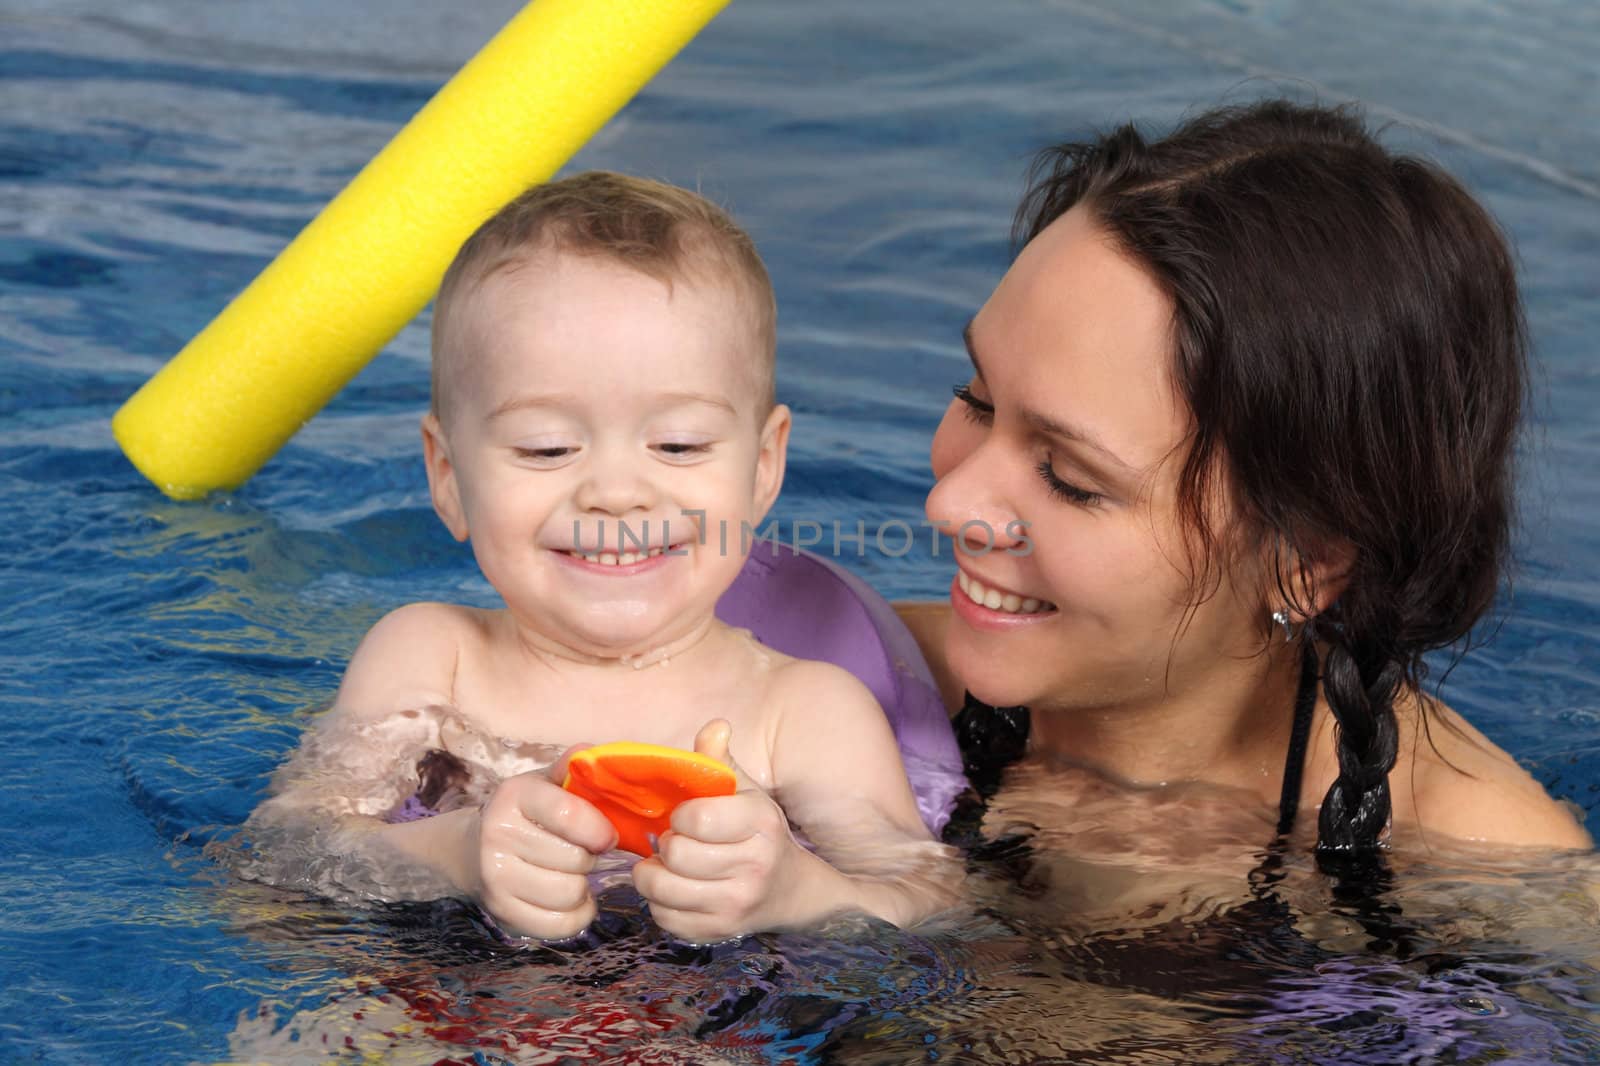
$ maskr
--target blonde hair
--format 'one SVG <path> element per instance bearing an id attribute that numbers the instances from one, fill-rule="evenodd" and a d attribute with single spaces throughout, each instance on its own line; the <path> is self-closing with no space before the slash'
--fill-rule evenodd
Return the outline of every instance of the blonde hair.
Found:
<path id="1" fill-rule="evenodd" d="M 529 188 L 490 218 L 464 243 L 445 274 L 436 298 L 432 323 L 432 411 L 438 416 L 446 405 L 453 363 L 460 359 L 443 344 L 449 318 L 465 291 L 500 272 L 524 263 L 543 250 L 605 257 L 671 286 L 674 279 L 698 272 L 729 281 L 745 290 L 745 303 L 753 318 L 758 342 L 750 372 L 755 383 L 760 418 L 774 405 L 776 302 L 770 278 L 751 238 L 726 211 L 697 193 L 658 181 L 605 171 L 593 171 Z"/>

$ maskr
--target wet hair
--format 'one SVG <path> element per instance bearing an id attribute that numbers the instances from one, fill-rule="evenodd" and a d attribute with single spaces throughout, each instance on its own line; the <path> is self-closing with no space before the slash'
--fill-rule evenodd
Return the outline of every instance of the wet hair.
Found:
<path id="1" fill-rule="evenodd" d="M 1388 778 L 1399 749 L 1394 700 L 1404 687 L 1421 698 L 1425 653 L 1450 646 L 1464 654 L 1476 622 L 1492 606 L 1509 556 L 1514 450 L 1527 385 L 1526 328 L 1507 242 L 1487 213 L 1458 182 L 1425 160 L 1388 151 L 1369 134 L 1356 110 L 1270 100 L 1199 114 L 1156 141 L 1127 124 L 1088 143 L 1059 145 L 1040 154 L 1015 225 L 1022 244 L 1079 204 L 1123 253 L 1147 271 L 1173 302 L 1174 381 L 1193 417 L 1179 475 L 1178 504 L 1193 561 L 1193 604 L 1215 589 L 1227 550 L 1277 547 L 1277 595 L 1310 616 L 1315 596 L 1303 564 L 1337 547 L 1353 552 L 1345 586 L 1298 639 L 1326 644 L 1320 679 L 1337 724 L 1338 776 L 1321 806 L 1317 850 L 1324 869 L 1370 866 L 1391 814 Z M 1227 532 L 1207 516 L 1230 515 Z"/>
<path id="2" fill-rule="evenodd" d="M 742 290 L 744 306 L 757 341 L 748 369 L 756 390 L 759 418 L 773 407 L 776 306 L 771 280 L 751 238 L 725 210 L 695 192 L 657 181 L 611 172 L 593 171 L 530 187 L 487 220 L 463 244 L 443 278 L 435 303 L 432 324 L 432 411 L 443 418 L 462 354 L 446 343 L 449 321 L 463 294 L 496 274 L 533 265 L 541 254 L 552 252 L 606 258 L 671 286 L 678 279 L 733 284 Z"/>

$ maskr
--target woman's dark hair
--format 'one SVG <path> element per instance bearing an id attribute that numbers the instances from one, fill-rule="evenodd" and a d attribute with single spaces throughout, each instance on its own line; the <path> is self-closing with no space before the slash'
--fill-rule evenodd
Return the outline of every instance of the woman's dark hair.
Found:
<path id="1" fill-rule="evenodd" d="M 1466 644 L 1475 623 L 1493 603 L 1509 551 L 1514 447 L 1526 385 L 1525 327 L 1510 253 L 1495 223 L 1458 182 L 1428 162 L 1384 150 L 1352 110 L 1270 100 L 1201 114 L 1154 142 L 1128 124 L 1089 143 L 1057 146 L 1041 153 L 1016 221 L 1016 237 L 1024 244 L 1077 204 L 1148 273 L 1174 302 L 1174 378 L 1194 417 L 1180 475 L 1179 504 L 1190 539 L 1197 604 L 1221 575 L 1217 557 L 1235 542 L 1208 523 L 1208 504 L 1223 489 L 1252 546 L 1278 544 L 1280 595 L 1311 613 L 1299 560 L 1324 558 L 1332 545 L 1353 552 L 1346 586 L 1301 639 L 1326 642 L 1321 681 L 1338 726 L 1339 775 L 1321 807 L 1317 853 L 1327 867 L 1372 855 L 1391 815 L 1388 776 L 1398 754 L 1394 697 L 1406 685 L 1420 693 L 1427 651 Z"/>

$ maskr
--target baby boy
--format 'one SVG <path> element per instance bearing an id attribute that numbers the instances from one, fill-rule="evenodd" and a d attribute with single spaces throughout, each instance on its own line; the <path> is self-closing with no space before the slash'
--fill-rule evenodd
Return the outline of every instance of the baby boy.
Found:
<path id="1" fill-rule="evenodd" d="M 480 569 L 505 604 L 494 610 L 421 602 L 397 609 L 374 625 L 352 657 L 335 701 L 251 821 L 333 820 L 336 840 L 374 862 L 422 870 L 433 893 L 474 898 L 506 932 L 545 939 L 580 933 L 596 913 L 588 875 L 618 836 L 594 805 L 560 788 L 565 765 L 490 767 L 481 802 L 410 822 L 389 822 L 337 767 L 373 759 L 357 739 L 423 708 L 449 707 L 471 733 L 496 738 L 500 752 L 628 740 L 699 750 L 734 765 L 744 786 L 732 796 L 690 800 L 677 808 L 653 855 L 632 866 L 631 879 L 661 928 L 695 942 L 811 924 L 854 910 L 905 926 L 948 904 L 953 864 L 921 822 L 888 721 L 868 690 L 841 668 L 784 656 L 717 620 L 713 609 L 744 564 L 745 531 L 759 526 L 782 485 L 791 412 L 774 401 L 775 303 L 767 273 L 748 236 L 716 205 L 676 187 L 609 173 L 589 173 L 532 188 L 483 225 L 463 246 L 441 285 L 433 320 L 433 404 L 421 428 L 432 503 L 453 537 L 470 543 Z M 384 753 L 414 767 L 421 751 Z"/>

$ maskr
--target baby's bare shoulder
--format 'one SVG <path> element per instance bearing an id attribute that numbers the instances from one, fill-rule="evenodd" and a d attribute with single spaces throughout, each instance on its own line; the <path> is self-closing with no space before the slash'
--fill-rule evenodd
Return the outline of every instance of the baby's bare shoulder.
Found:
<path id="1" fill-rule="evenodd" d="M 796 660 L 782 667 L 783 715 L 774 736 L 772 766 L 787 811 L 820 843 L 819 828 L 835 822 L 834 830 L 850 835 L 868 824 L 888 825 L 903 838 L 926 842 L 928 834 L 918 811 L 891 722 L 867 685 L 850 672 L 831 663 Z M 852 827 L 840 831 L 839 819 Z"/>
<path id="2" fill-rule="evenodd" d="M 387 715 L 404 708 L 454 704 L 455 679 L 463 656 L 487 639 L 482 612 L 450 604 L 423 602 L 403 606 L 388 613 L 369 630 L 350 659 L 335 702 L 342 712 L 360 717 Z"/>
<path id="3" fill-rule="evenodd" d="M 823 702 L 846 705 L 853 711 L 869 710 L 881 714 L 881 709 L 869 688 L 851 672 L 830 662 L 785 657 L 786 661 L 777 665 L 772 674 L 772 690 L 786 701 L 792 700 L 808 704 Z"/>
<path id="4" fill-rule="evenodd" d="M 381 618 L 368 632 L 365 642 L 375 638 L 386 639 L 392 637 L 411 638 L 440 628 L 463 629 L 478 626 L 477 616 L 482 612 L 455 604 L 425 601 L 406 604 L 392 610 Z"/>
<path id="5" fill-rule="evenodd" d="M 1403 719 L 1414 736 L 1409 746 L 1412 754 L 1411 794 L 1415 819 L 1424 829 L 1464 839 L 1533 847 L 1586 849 L 1593 846 L 1593 840 L 1567 806 L 1553 799 L 1528 771 L 1448 706 L 1432 702 L 1425 722 L 1412 710 Z M 1398 807 L 1407 791 L 1403 777 L 1395 790 Z"/>
<path id="6" fill-rule="evenodd" d="M 893 746 L 893 732 L 885 712 L 868 686 L 848 670 L 828 662 L 794 659 L 784 664 L 774 674 L 770 694 L 771 705 L 778 713 L 777 736 L 825 737 L 837 742 L 879 745 L 885 742 Z"/>

